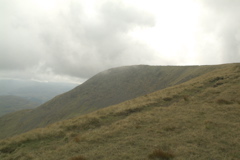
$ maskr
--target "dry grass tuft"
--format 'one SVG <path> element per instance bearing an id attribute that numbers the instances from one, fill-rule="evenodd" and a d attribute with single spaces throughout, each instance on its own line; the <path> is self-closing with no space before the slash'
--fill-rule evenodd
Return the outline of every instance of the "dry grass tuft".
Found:
<path id="1" fill-rule="evenodd" d="M 219 99 L 215 102 L 218 102 L 216 103 L 222 105 L 225 104 L 231 104 L 233 103 L 229 101 L 224 99 Z"/>
<path id="2" fill-rule="evenodd" d="M 72 157 L 68 160 L 86 160 L 86 158 L 80 155 L 78 156 Z"/>
<path id="3" fill-rule="evenodd" d="M 173 99 L 170 97 L 166 97 L 162 99 L 165 101 L 171 101 Z"/>
<path id="4" fill-rule="evenodd" d="M 170 160 L 174 158 L 175 157 L 173 153 L 170 152 L 166 152 L 160 149 L 158 149 L 154 150 L 150 155 L 149 153 L 149 157 L 148 155 L 149 159 L 164 160 Z"/>
<path id="5" fill-rule="evenodd" d="M 188 102 L 189 100 L 189 96 L 185 95 L 183 97 L 184 101 Z"/>
<path id="6" fill-rule="evenodd" d="M 75 136 L 73 140 L 75 141 L 73 142 L 80 143 L 80 139 L 77 135 L 76 138 Z"/>

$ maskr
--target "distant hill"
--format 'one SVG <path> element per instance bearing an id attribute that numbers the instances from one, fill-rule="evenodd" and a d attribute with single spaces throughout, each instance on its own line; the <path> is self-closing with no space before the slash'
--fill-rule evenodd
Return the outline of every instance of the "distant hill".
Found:
<path id="1" fill-rule="evenodd" d="M 43 159 L 54 160 L 59 159 L 74 160 L 78 159 L 85 160 L 144 160 L 166 159 L 171 160 L 204 160 L 208 159 L 227 160 L 240 160 L 240 140 L 239 142 L 240 128 L 240 64 L 228 64 L 223 65 L 204 67 L 197 67 L 199 70 L 190 67 L 186 72 L 168 72 L 160 75 L 168 75 L 174 79 L 169 79 L 169 83 L 178 78 L 177 82 L 188 75 L 201 71 L 201 75 L 186 82 L 173 86 L 111 106 L 103 108 L 91 113 L 55 123 L 43 128 L 39 128 L 17 136 L 0 141 L 0 160 L 21 159 Z M 141 84 L 140 88 L 146 89 L 154 74 L 143 79 L 134 80 L 133 77 L 140 78 L 136 72 L 132 67 L 127 75 L 130 79 L 126 85 L 132 81 L 131 86 Z M 113 81 L 108 81 L 107 76 L 114 80 L 113 75 L 116 71 L 120 73 L 118 68 L 106 73 L 102 73 L 93 78 L 99 79 L 97 85 L 101 88 L 109 83 L 109 87 Z M 20 120 L 21 115 L 26 115 L 27 111 L 22 111 L 12 117 Z M 113 95 L 113 90 L 121 91 L 125 86 L 108 88 Z M 59 106 L 63 103 L 59 97 L 66 96 L 65 94 L 54 99 Z M 70 98 L 71 93 L 77 93 L 81 86 L 67 93 Z M 94 79 L 90 79 L 87 83 L 94 84 Z M 103 100 L 109 100 L 102 95 L 99 95 Z M 11 121 L 10 117 L 6 117 L 5 122 Z M 95 85 L 94 91 L 100 92 Z M 179 73 L 178 76 L 173 76 L 172 73 Z M 100 84 L 101 76 L 105 78 Z M 123 73 L 119 79 L 123 81 Z M 45 108 L 46 110 L 50 110 L 50 108 Z"/>
<path id="2" fill-rule="evenodd" d="M 49 82 L 41 82 L 29 80 L 25 80 L 5 79 L 0 79 L 0 95 L 12 95 L 22 97 L 31 101 L 41 104 L 51 99 L 57 95 L 68 91 L 72 89 L 77 86 L 77 84 L 69 83 Z"/>
<path id="3" fill-rule="evenodd" d="M 21 97 L 8 95 L 6 96 L 0 96 L 0 118 L 3 114 L 4 115 L 8 113 L 13 112 L 24 109 L 31 109 L 35 108 L 41 104 L 34 102 L 28 100 Z"/>
<path id="4" fill-rule="evenodd" d="M 27 112 L 21 112 L 21 117 L 18 112 L 0 118 L 0 128 L 3 130 L 0 134 L 0 138 L 2 138 L 25 132 L 32 129 L 45 126 L 58 121 L 74 117 L 75 116 L 84 114 L 112 105 L 144 95 L 159 90 L 182 83 L 197 77 L 221 68 L 226 66 L 219 65 L 209 66 L 156 66 L 139 65 L 135 66 L 128 66 L 110 69 L 102 72 L 94 76 L 82 84 L 70 91 L 56 97 L 35 109 Z"/>

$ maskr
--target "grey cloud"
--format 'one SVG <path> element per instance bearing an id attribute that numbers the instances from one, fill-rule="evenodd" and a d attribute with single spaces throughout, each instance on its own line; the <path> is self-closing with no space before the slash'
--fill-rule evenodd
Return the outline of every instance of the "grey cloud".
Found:
<path id="1" fill-rule="evenodd" d="M 54 15 L 48 14 L 36 9 L 32 6 L 33 2 L 29 0 L 25 4 L 15 0 L 3 0 L 0 5 L 2 14 L 0 15 L 2 28 L 0 31 L 1 35 L 0 42 L 0 69 L 3 76 L 8 72 L 11 76 L 20 71 L 25 72 L 28 78 L 33 74 L 52 74 L 77 77 L 82 78 L 88 78 L 94 74 L 105 69 L 116 66 L 133 64 L 138 63 L 152 57 L 147 54 L 153 51 L 139 42 L 130 38 L 127 33 L 135 27 L 149 27 L 154 26 L 155 21 L 153 15 L 147 13 L 132 6 L 129 6 L 120 1 L 98 1 L 94 9 L 96 14 L 92 17 L 86 11 L 84 4 L 79 1 L 72 0 L 65 3 L 66 10 L 58 9 Z"/>
<path id="2" fill-rule="evenodd" d="M 240 20 L 239 22 L 240 16 L 240 1 L 238 0 L 234 0 L 230 1 L 226 0 L 206 0 L 202 2 L 205 8 L 205 13 L 203 23 L 204 33 L 208 36 L 214 35 L 215 41 L 216 42 L 210 43 L 208 47 L 205 47 L 205 51 L 208 50 L 207 52 L 210 54 L 217 54 L 219 55 L 220 63 L 239 62 L 240 60 Z"/>
<path id="3" fill-rule="evenodd" d="M 34 24 L 29 26 L 29 23 L 33 17 L 24 17 L 27 13 L 22 13 L 23 9 L 20 4 L 13 0 L 8 0 L 10 1 L 2 0 L 0 6 L 1 6 L 0 23 L 1 28 L 0 33 L 1 37 L 0 38 L 0 70 L 9 70 L 7 71 L 16 70 L 23 70 L 29 67 L 35 66 L 41 58 L 41 48 L 39 39 L 35 36 L 37 32 L 32 28 Z"/>
<path id="4" fill-rule="evenodd" d="M 23 35 L 19 35 L 18 34 L 14 35 L 4 35 L 8 38 L 1 39 L 0 42 L 0 50 L 1 54 L 0 63 L 0 68 L 9 70 L 16 69 L 24 69 L 35 65 L 39 60 L 41 56 L 39 53 L 38 47 L 33 41 L 32 42 L 30 37 L 27 37 Z"/>
<path id="5" fill-rule="evenodd" d="M 54 34 L 53 28 L 48 28 L 42 35 L 43 40 L 48 48 L 48 52 L 51 53 L 49 58 L 47 64 L 53 68 L 53 71 L 59 74 L 69 74 L 69 75 L 87 78 L 100 71 L 108 68 L 138 62 L 140 56 L 149 57 L 148 53 L 152 51 L 148 47 L 138 42 L 131 39 L 127 34 L 132 29 L 137 26 L 143 26 L 150 27 L 154 25 L 154 20 L 153 16 L 143 11 L 138 10 L 133 7 L 126 6 L 123 4 L 119 5 L 118 1 L 112 2 L 108 1 L 100 5 L 96 8 L 98 15 L 92 20 L 88 20 L 88 15 L 82 11 L 78 12 L 78 6 L 82 4 L 74 4 L 70 11 L 58 17 L 61 22 L 59 31 Z"/>
<path id="6" fill-rule="evenodd" d="M 62 76 L 75 79 L 76 77 L 86 79 L 100 71 L 113 67 L 125 65 L 144 64 L 157 64 L 161 65 L 177 63 L 179 61 L 184 61 L 175 58 L 164 60 L 164 55 L 169 53 L 158 53 L 143 43 L 130 37 L 128 33 L 132 31 L 136 28 L 155 27 L 155 17 L 146 11 L 128 5 L 121 0 L 97 0 L 93 10 L 94 14 L 89 14 L 83 1 L 74 0 L 64 1 L 64 6 L 59 8 L 52 13 L 45 12 L 32 4 L 36 1 L 27 0 L 23 3 L 17 0 L 1 0 L 0 5 L 0 24 L 1 28 L 0 33 L 0 77 L 9 75 L 13 76 L 15 75 L 30 78 L 32 76 L 43 79 L 52 77 L 59 78 Z M 206 64 L 236 62 L 240 62 L 240 0 L 199 0 L 203 7 L 202 19 L 196 34 L 197 39 L 196 46 L 192 52 L 199 54 L 199 64 Z M 179 26 L 168 26 L 173 29 Z M 166 14 L 163 18 L 169 18 Z M 182 55 L 183 59 L 187 55 Z M 161 41 L 161 45 L 165 42 Z M 175 47 L 174 43 L 171 47 Z"/>
<path id="7" fill-rule="evenodd" d="M 143 11 L 136 8 L 130 7 L 123 4 L 121 5 L 112 1 L 108 1 L 107 3 L 103 4 L 101 8 L 100 7 L 100 12 L 102 17 L 105 22 L 105 24 L 109 27 L 110 31 L 113 30 L 112 32 L 121 31 L 125 31 L 129 30 L 129 28 L 135 25 L 145 25 L 147 26 L 154 25 L 154 19 L 148 14 Z"/>

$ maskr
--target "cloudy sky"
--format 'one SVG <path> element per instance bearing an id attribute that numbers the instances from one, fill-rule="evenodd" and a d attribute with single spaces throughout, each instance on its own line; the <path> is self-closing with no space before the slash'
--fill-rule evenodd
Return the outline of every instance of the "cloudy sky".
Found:
<path id="1" fill-rule="evenodd" d="M 198 65 L 240 62 L 240 0 L 123 0 L 9 0 L 0 0 L 0 78 L 30 79 L 44 81 L 63 81 L 82 82 L 97 73 L 106 69 L 126 65 L 144 64 L 153 65 Z"/>

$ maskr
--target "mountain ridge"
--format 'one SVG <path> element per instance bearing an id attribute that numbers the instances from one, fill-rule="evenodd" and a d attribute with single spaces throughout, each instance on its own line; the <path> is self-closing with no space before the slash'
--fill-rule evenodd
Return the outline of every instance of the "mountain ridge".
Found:
<path id="1" fill-rule="evenodd" d="M 223 65 L 212 71 L 180 84 L 166 88 L 111 106 L 100 109 L 85 115 L 79 116 L 52 124 L 43 128 L 39 128 L 17 136 L 0 141 L 0 158 L 4 160 L 17 159 L 47 159 L 51 160 L 58 159 L 67 159 L 69 160 L 80 159 L 95 160 L 93 159 L 108 160 L 112 159 L 119 160 L 125 159 L 128 160 L 134 159 L 138 160 L 147 159 L 174 159 L 178 160 L 191 159 L 217 159 L 221 160 L 230 159 L 236 160 L 240 158 L 240 154 L 237 148 L 240 148 L 239 137 L 240 132 L 239 128 L 240 122 L 240 64 Z"/>
<path id="2" fill-rule="evenodd" d="M 205 66 L 158 66 L 137 65 L 133 66 L 127 66 L 110 69 L 99 73 L 94 76 L 82 84 L 76 87 L 72 90 L 63 94 L 59 95 L 33 110 L 22 113 L 22 116 L 12 114 L 8 116 L 0 118 L 0 126 L 3 130 L 0 134 L 0 138 L 3 138 L 28 131 L 32 129 L 45 126 L 58 121 L 74 117 L 75 116 L 85 114 L 108 106 L 113 105 L 159 90 L 178 84 L 182 83 L 217 69 L 225 67 L 221 65 Z M 12 119 L 7 123 L 5 123 L 4 119 Z M 12 118 L 17 117 L 19 118 Z"/>

